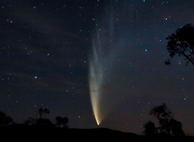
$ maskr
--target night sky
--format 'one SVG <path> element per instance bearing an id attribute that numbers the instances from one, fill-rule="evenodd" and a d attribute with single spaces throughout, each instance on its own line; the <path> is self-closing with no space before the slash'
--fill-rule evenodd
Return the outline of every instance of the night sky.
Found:
<path id="1" fill-rule="evenodd" d="M 159 105 L 165 102 L 170 109 L 174 112 L 175 118 L 182 122 L 186 133 L 194 134 L 194 89 L 193 85 L 194 77 L 194 67 L 191 65 L 185 66 L 184 62 L 180 58 L 174 59 L 172 66 L 167 66 L 163 63 L 168 57 L 168 53 L 166 48 L 167 42 L 165 38 L 172 33 L 178 28 L 189 23 L 194 23 L 194 0 L 54 0 L 0 0 L 0 110 L 5 112 L 10 115 L 18 122 L 22 122 L 30 116 L 36 117 L 36 110 L 42 106 L 50 109 L 51 113 L 49 116 L 52 120 L 57 115 L 61 115 L 68 116 L 70 120 L 70 127 L 81 128 L 92 128 L 97 127 L 91 106 L 88 76 L 89 72 L 89 61 L 93 44 L 91 43 L 95 37 L 95 31 L 106 31 L 105 21 L 112 15 L 114 26 L 112 31 L 115 31 L 112 47 L 109 47 L 113 56 L 107 59 L 113 66 L 106 80 L 112 82 L 107 85 L 109 97 L 105 97 L 104 101 L 108 103 L 117 103 L 117 105 L 102 124 L 101 127 L 106 127 L 126 131 L 140 133 L 143 131 L 143 124 L 150 119 L 149 112 L 153 106 Z"/>

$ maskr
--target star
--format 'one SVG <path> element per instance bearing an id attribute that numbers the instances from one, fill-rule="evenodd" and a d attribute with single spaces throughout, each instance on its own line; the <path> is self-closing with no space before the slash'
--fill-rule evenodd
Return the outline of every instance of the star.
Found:
<path id="1" fill-rule="evenodd" d="M 144 50 L 146 53 L 150 51 L 147 49 Z"/>
<path id="2" fill-rule="evenodd" d="M 187 96 L 183 98 L 184 101 L 188 101 L 189 97 L 188 99 L 188 96 Z"/>
<path id="3" fill-rule="evenodd" d="M 36 80 L 39 78 L 36 74 L 34 77 L 35 81 Z"/>

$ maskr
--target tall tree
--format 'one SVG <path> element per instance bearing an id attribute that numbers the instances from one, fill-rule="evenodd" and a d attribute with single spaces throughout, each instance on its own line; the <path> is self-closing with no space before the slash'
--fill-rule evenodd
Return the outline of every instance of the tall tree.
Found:
<path id="1" fill-rule="evenodd" d="M 168 42 L 167 49 L 171 58 L 175 57 L 177 55 L 184 58 L 186 64 L 190 64 L 194 65 L 194 26 L 190 25 L 192 24 L 187 24 L 181 28 L 177 29 L 177 31 L 166 38 Z M 166 64 L 170 64 L 170 59 L 166 61 Z"/>
<path id="2" fill-rule="evenodd" d="M 167 136 L 183 136 L 185 135 L 183 130 L 181 122 L 178 121 L 174 119 L 174 118 L 171 111 L 170 111 L 166 105 L 167 104 L 163 104 L 155 107 L 151 110 L 150 115 L 154 116 L 158 122 L 159 126 L 157 128 L 153 122 L 151 122 L 151 121 L 145 124 L 144 127 L 145 130 L 144 131 L 145 135 L 150 136 L 158 135 Z"/>

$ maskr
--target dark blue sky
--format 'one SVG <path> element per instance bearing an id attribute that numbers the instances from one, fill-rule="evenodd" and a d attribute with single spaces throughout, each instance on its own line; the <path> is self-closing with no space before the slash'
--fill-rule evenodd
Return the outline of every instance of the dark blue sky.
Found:
<path id="1" fill-rule="evenodd" d="M 0 5 L 0 110 L 4 111 L 14 117 L 17 121 L 21 122 L 29 116 L 36 116 L 35 111 L 41 106 L 48 107 L 51 111 L 50 117 L 53 118 L 57 115 L 64 115 L 70 117 L 70 126 L 80 128 L 96 127 L 95 121 L 93 115 L 90 101 L 88 79 L 88 57 L 90 53 L 95 30 L 101 25 L 106 21 L 106 13 L 110 13 L 110 7 L 112 7 L 114 17 L 115 29 L 115 41 L 114 58 L 108 59 L 113 62 L 114 68 L 110 76 L 112 82 L 108 89 L 115 91 L 111 96 L 124 98 L 115 109 L 110 116 L 104 123 L 103 126 L 127 131 L 141 132 L 143 123 L 149 119 L 148 114 L 149 110 L 154 106 L 166 102 L 175 114 L 175 117 L 183 123 L 185 131 L 189 133 L 194 133 L 193 124 L 194 114 L 193 115 L 194 106 L 194 89 L 192 84 L 194 80 L 193 74 L 194 70 L 193 66 L 185 66 L 182 62 L 180 58 L 174 59 L 173 65 L 169 67 L 164 64 L 165 59 L 169 57 L 166 48 L 166 37 L 180 27 L 189 23 L 194 23 L 194 0 L 188 0 L 97 0 L 19 0 L 15 1 L 11 0 L 1 0 Z"/>

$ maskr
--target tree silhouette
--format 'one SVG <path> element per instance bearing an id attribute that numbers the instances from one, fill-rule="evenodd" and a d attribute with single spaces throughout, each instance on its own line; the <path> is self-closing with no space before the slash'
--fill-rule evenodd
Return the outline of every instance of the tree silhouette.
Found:
<path id="1" fill-rule="evenodd" d="M 162 105 L 154 107 L 149 114 L 155 117 L 157 119 L 159 126 L 156 128 L 154 123 L 153 122 L 149 122 L 145 124 L 144 129 L 145 129 L 144 131 L 145 135 L 155 135 L 172 136 L 184 136 L 184 131 L 183 131 L 181 122 L 178 121 L 174 119 L 171 111 L 167 108 L 166 104 L 162 104 Z"/>
<path id="2" fill-rule="evenodd" d="M 32 124 L 36 127 L 41 128 L 53 128 L 54 126 L 54 125 L 49 119 L 42 117 L 46 114 L 49 114 L 50 112 L 51 111 L 47 108 L 40 107 L 38 110 L 39 118 L 35 120 L 35 124 Z"/>
<path id="3" fill-rule="evenodd" d="M 169 36 L 167 37 L 168 43 L 167 47 L 169 54 L 171 58 L 175 57 L 177 55 L 183 57 L 186 63 L 187 64 L 191 63 L 190 64 L 194 65 L 194 26 L 190 25 L 192 24 L 187 24 L 181 28 L 177 29 L 177 31 Z M 170 60 L 168 60 L 165 62 L 168 66 L 170 64 Z"/>
<path id="4" fill-rule="evenodd" d="M 151 115 L 155 117 L 156 117 L 159 122 L 160 125 L 159 132 L 160 130 L 160 134 L 166 135 L 170 135 L 170 126 L 169 124 L 171 123 L 169 123 L 172 118 L 173 118 L 172 113 L 167 107 L 165 104 L 161 104 L 163 105 L 155 107 L 151 110 L 150 115 Z"/>
<path id="5" fill-rule="evenodd" d="M 184 136 L 185 135 L 183 129 L 182 130 L 182 126 L 181 122 L 178 121 L 174 119 L 173 118 L 170 122 L 172 133 L 173 136 Z"/>
<path id="6" fill-rule="evenodd" d="M 56 122 L 55 124 L 49 119 L 45 117 L 42 117 L 46 114 L 48 114 L 50 113 L 49 109 L 40 107 L 37 111 L 38 113 L 38 117 L 29 117 L 27 120 L 20 124 L 19 123 L 15 123 L 12 118 L 6 115 L 6 113 L 2 112 L 0 112 L 0 128 L 68 128 L 68 124 L 69 120 L 68 117 L 64 117 L 60 116 L 56 117 Z"/>
<path id="7" fill-rule="evenodd" d="M 58 116 L 57 118 L 56 116 L 56 123 L 57 121 L 56 126 L 59 128 L 68 128 L 67 122 L 68 124 L 69 120 L 67 117 L 62 117 Z"/>
<path id="8" fill-rule="evenodd" d="M 13 119 L 5 114 L 4 112 L 0 112 L 0 127 L 7 127 L 13 125 L 14 123 Z"/>
<path id="9" fill-rule="evenodd" d="M 147 137 L 148 136 L 155 136 L 157 133 L 157 129 L 154 123 L 150 121 L 148 122 L 144 125 L 144 130 L 145 128 L 144 133 Z"/>
<path id="10" fill-rule="evenodd" d="M 42 107 L 38 109 L 39 119 L 43 119 L 42 118 L 44 114 L 49 114 L 50 113 L 49 109 L 46 108 L 42 108 Z"/>

